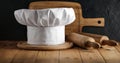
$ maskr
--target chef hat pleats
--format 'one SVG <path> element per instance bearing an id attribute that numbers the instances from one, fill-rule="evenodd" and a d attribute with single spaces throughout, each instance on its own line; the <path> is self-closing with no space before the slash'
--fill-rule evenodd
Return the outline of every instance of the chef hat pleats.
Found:
<path id="1" fill-rule="evenodd" d="M 28 11 L 24 11 L 25 18 L 24 18 L 26 22 L 27 25 L 30 26 L 37 26 L 36 16 L 37 16 L 35 12 L 37 11 L 31 10 L 26 10 Z"/>
<path id="2" fill-rule="evenodd" d="M 14 12 L 15 17 L 17 21 L 21 24 L 26 25 L 26 21 L 23 19 L 25 18 L 23 14 L 23 11 L 22 10 L 18 10 Z"/>
<path id="3" fill-rule="evenodd" d="M 19 23 L 24 25 L 31 26 L 36 26 L 36 27 L 40 26 L 38 27 L 43 26 L 62 26 L 72 23 L 75 19 L 75 14 L 73 8 L 50 8 L 48 9 L 40 9 L 36 10 L 24 9 L 16 10 L 15 13 L 14 12 L 16 18 Z"/>

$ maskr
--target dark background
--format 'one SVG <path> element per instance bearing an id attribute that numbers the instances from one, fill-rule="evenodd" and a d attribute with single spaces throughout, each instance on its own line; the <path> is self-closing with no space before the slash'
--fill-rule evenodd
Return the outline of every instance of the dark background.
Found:
<path id="1" fill-rule="evenodd" d="M 82 30 L 85 32 L 96 33 L 106 35 L 110 37 L 110 39 L 114 39 L 115 40 L 120 41 L 120 36 L 119 38 L 120 32 L 120 0 L 70 0 L 68 1 L 73 1 L 78 2 L 80 3 L 82 7 L 83 17 L 87 18 L 88 17 L 93 18 L 100 17 L 104 17 L 105 19 L 105 26 L 104 28 L 96 27 L 86 27 Z M 26 27 L 22 25 L 18 24 L 14 17 L 14 11 L 18 9 L 28 8 L 29 3 L 35 1 L 39 1 L 37 0 L 1 0 L 0 3 L 0 40 L 24 40 L 28 39 L 26 37 Z"/>

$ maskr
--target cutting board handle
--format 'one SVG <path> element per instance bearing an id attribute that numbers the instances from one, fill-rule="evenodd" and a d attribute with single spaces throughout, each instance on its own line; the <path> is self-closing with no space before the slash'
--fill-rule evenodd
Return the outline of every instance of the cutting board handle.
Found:
<path id="1" fill-rule="evenodd" d="M 82 20 L 80 22 L 80 32 L 82 32 L 82 28 L 85 26 L 91 26 L 104 27 L 105 22 L 104 24 L 104 18 L 82 18 Z"/>

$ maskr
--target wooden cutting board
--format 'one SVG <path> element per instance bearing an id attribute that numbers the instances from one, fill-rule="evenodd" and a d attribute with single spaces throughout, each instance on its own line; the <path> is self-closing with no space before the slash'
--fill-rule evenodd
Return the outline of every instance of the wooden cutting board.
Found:
<path id="1" fill-rule="evenodd" d="M 68 33 L 74 32 L 78 33 L 82 32 L 82 28 L 85 26 L 91 26 L 104 27 L 104 18 L 83 18 L 82 13 L 82 8 L 80 4 L 81 3 L 73 2 L 59 1 L 39 1 L 35 2 L 31 2 L 29 6 L 29 9 L 37 9 L 52 8 L 58 8 L 65 7 L 69 8 L 72 7 L 74 9 L 76 17 L 76 20 L 71 24 L 66 26 L 65 31 L 66 35 L 70 34 Z"/>
<path id="2" fill-rule="evenodd" d="M 32 50 L 61 50 L 70 48 L 74 45 L 73 44 L 72 42 L 65 42 L 64 44 L 54 45 L 35 45 L 27 44 L 27 42 L 23 42 L 22 40 L 22 42 L 18 42 L 17 47 L 21 49 Z"/>

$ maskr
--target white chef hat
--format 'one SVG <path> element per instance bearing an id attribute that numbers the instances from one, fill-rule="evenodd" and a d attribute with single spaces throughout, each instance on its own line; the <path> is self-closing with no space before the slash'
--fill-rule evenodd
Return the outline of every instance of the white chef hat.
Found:
<path id="1" fill-rule="evenodd" d="M 65 25 L 67 25 L 71 23 L 75 20 L 75 14 L 73 8 L 50 8 L 46 9 L 40 9 L 36 10 L 24 9 L 16 10 L 14 14 L 16 19 L 19 23 L 27 26 L 27 30 L 28 44 L 34 44 L 38 45 L 36 44 L 43 45 L 52 45 L 61 44 L 65 42 Z"/>

